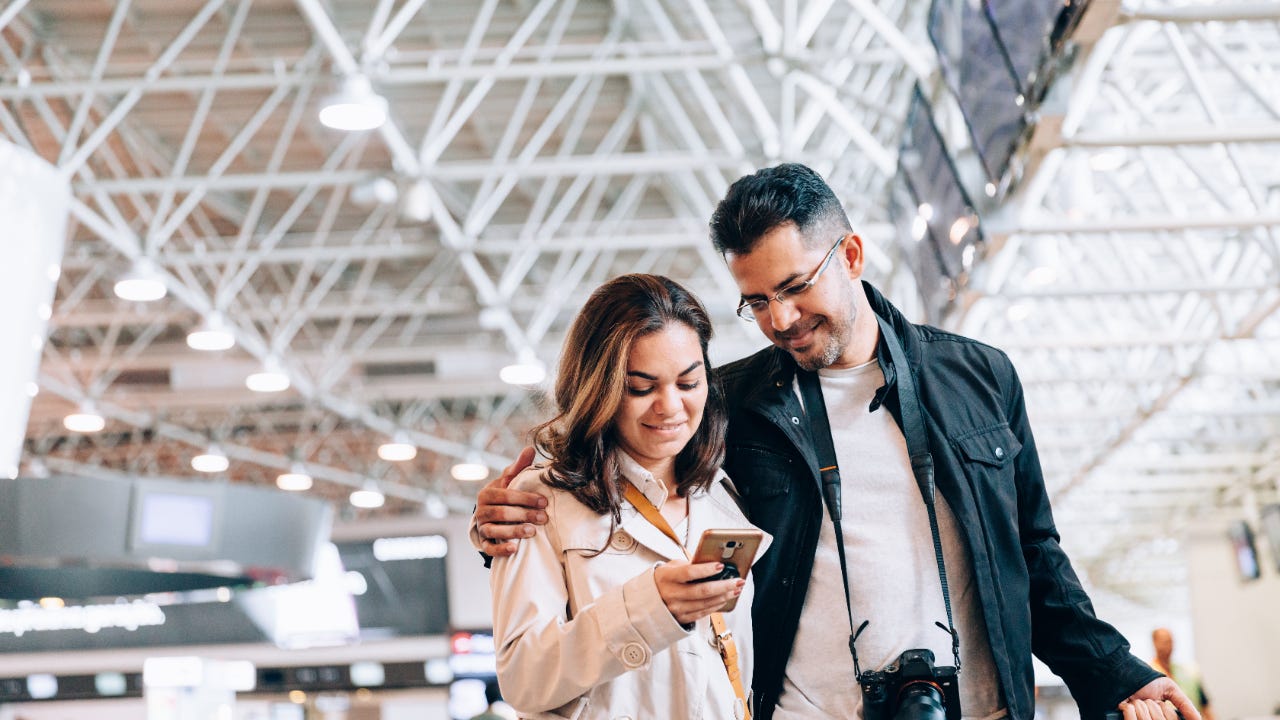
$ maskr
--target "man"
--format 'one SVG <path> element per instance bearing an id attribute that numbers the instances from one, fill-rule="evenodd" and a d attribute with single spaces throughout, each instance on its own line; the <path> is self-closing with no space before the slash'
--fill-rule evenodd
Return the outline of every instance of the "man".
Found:
<path id="1" fill-rule="evenodd" d="M 1152 667 L 1172 679 L 1194 703 L 1204 720 L 1214 720 L 1215 716 L 1210 706 L 1198 668 L 1193 665 L 1173 662 L 1172 657 L 1174 643 L 1171 631 L 1167 628 L 1160 627 L 1152 631 L 1152 640 L 1155 656 L 1151 662 Z"/>
<path id="2" fill-rule="evenodd" d="M 869 284 L 862 283 L 863 247 L 830 187 L 808 167 L 787 163 L 735 181 L 711 219 L 712 238 L 741 290 L 740 316 L 754 321 L 774 346 L 724 367 L 720 374 L 731 409 L 725 467 L 737 486 L 750 520 L 775 536 L 774 551 L 752 570 L 756 573 L 754 690 L 759 718 L 857 718 L 862 698 L 850 645 L 862 670 L 883 670 L 905 650 L 932 649 L 937 666 L 954 666 L 953 625 L 962 667 L 958 694 L 965 717 L 1025 719 L 1033 715 L 1033 651 L 1066 681 L 1086 718 L 1120 707 L 1128 719 L 1173 717 L 1161 700 L 1172 700 L 1188 719 L 1198 717 L 1177 687 L 1130 654 L 1121 635 L 1098 619 L 1058 543 L 1018 380 L 1005 354 L 978 342 L 909 322 Z M 476 531 L 493 554 L 513 552 L 509 539 L 530 536 L 540 515 L 532 499 L 504 490 L 505 475 L 480 493 Z M 909 378 L 918 390 L 925 447 L 908 447 L 899 390 Z M 937 493 L 920 490 L 910 454 L 931 453 Z M 844 500 L 839 543 L 821 484 L 833 478 Z M 840 476 L 821 472 L 814 438 L 829 434 Z M 800 397 L 805 387 L 824 408 L 831 428 L 813 431 L 820 409 Z M 893 361 L 885 332 L 899 340 L 906 368 Z M 931 522 L 924 497 L 935 498 L 937 521 Z M 950 608 L 943 598 L 942 564 L 950 587 Z"/>

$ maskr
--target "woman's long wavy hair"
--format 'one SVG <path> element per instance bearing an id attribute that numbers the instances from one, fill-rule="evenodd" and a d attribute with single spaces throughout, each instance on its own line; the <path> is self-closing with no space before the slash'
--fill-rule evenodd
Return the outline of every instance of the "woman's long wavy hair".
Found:
<path id="1" fill-rule="evenodd" d="M 693 294 L 667 277 L 645 274 L 628 274 L 597 287 L 575 319 L 564 346 L 554 391 L 558 415 L 533 430 L 534 443 L 541 453 L 551 458 L 546 483 L 572 493 L 578 500 L 599 514 L 611 514 L 615 523 L 620 522 L 621 476 L 615 453 L 618 443 L 614 421 L 624 399 L 628 358 L 636 340 L 679 322 L 697 333 L 707 374 L 708 396 L 701 423 L 675 460 L 677 492 L 683 498 L 693 489 L 709 487 L 723 461 L 727 414 L 721 387 L 711 371 L 707 350 L 713 331 L 705 308 Z"/>

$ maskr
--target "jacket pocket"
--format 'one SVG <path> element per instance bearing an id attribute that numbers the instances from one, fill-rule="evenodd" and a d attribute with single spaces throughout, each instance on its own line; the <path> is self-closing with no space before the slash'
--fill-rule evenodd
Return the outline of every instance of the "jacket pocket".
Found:
<path id="1" fill-rule="evenodd" d="M 794 470 L 792 458 L 769 448 L 757 445 L 732 445 L 728 447 L 726 469 L 731 479 L 748 503 L 787 494 L 791 488 L 791 475 Z"/>
<path id="2" fill-rule="evenodd" d="M 1003 468 L 1011 464 L 1023 447 L 1006 423 L 999 425 L 967 432 L 952 438 L 952 442 L 966 461 L 982 464 L 993 468 Z"/>
<path id="3" fill-rule="evenodd" d="M 593 557 L 599 555 L 628 554 L 634 553 L 636 542 L 621 526 L 610 529 L 607 517 L 588 524 L 580 525 L 567 531 L 561 540 L 562 551 L 568 556 Z"/>
<path id="4" fill-rule="evenodd" d="M 1018 504 L 1014 461 L 1023 447 L 1006 423 L 965 432 L 950 439 L 964 467 L 960 470 L 969 480 L 979 511 L 988 523 L 997 522 L 996 518 L 1003 518 L 1008 522 L 1017 522 Z"/>

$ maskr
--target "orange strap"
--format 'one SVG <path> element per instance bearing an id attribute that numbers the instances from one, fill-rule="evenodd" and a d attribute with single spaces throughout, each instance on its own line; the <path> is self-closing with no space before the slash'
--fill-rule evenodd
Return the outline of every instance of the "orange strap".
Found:
<path id="1" fill-rule="evenodd" d="M 735 642 L 722 613 L 717 612 L 710 616 L 711 625 L 716 638 L 720 654 L 736 696 L 742 704 L 746 720 L 751 720 L 751 714 L 742 682 Z M 636 486 L 625 479 L 621 481 L 624 486 L 624 496 L 648 521 L 675 542 L 684 552 L 688 559 L 689 554 L 670 525 L 657 508 Z"/>

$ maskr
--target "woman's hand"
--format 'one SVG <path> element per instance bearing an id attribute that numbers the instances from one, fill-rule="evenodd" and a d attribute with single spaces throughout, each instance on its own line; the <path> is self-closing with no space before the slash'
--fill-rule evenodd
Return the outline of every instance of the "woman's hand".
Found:
<path id="1" fill-rule="evenodd" d="M 655 569 L 654 575 L 659 593 L 672 616 L 682 625 L 688 625 L 719 610 L 730 600 L 740 595 L 745 584 L 745 580 L 737 578 L 699 583 L 692 582 L 714 575 L 724 567 L 719 562 L 692 564 L 682 559 L 662 564 Z"/>

